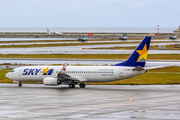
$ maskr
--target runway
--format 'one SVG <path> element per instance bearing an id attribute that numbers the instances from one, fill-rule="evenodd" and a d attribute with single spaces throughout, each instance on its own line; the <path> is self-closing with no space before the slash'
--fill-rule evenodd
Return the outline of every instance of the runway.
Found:
<path id="1" fill-rule="evenodd" d="M 135 50 L 118 50 L 100 49 L 99 50 L 93 49 L 87 49 L 90 48 L 96 48 L 113 47 L 117 46 L 119 47 L 132 46 L 136 46 L 140 44 L 109 44 L 105 45 L 91 45 L 73 46 L 68 46 L 50 47 L 43 47 L 25 48 L 0 48 L 1 54 L 133 54 L 131 53 Z M 149 50 L 149 54 L 180 54 L 180 50 Z M 156 45 L 172 45 L 176 43 L 152 43 L 151 46 Z"/>
<path id="2" fill-rule="evenodd" d="M 30 42 L 24 43 L 26 42 L 18 43 L 0 43 L 0 46 L 11 45 L 28 45 L 43 44 L 57 44 L 72 43 L 81 43 L 80 41 L 72 39 L 69 40 L 74 40 L 69 42 L 67 39 L 67 42 Z M 122 43 L 125 42 L 140 42 L 143 40 L 127 40 L 123 41 L 119 40 L 111 40 L 107 41 L 108 40 L 104 41 L 87 41 L 82 43 L 117 43 L 122 42 Z M 169 41 L 173 42 L 175 41 L 169 40 L 152 40 L 152 42 L 171 42 Z M 177 41 L 180 42 L 180 40 L 175 40 L 176 43 Z M 53 40 L 59 40 L 57 39 L 52 39 Z M 47 40 L 51 40 L 51 39 L 47 39 Z M 29 40 L 31 40 L 30 38 Z"/>
<path id="3" fill-rule="evenodd" d="M 77 45 L 72 46 L 68 46 L 50 47 L 42 47 L 24 48 L 0 48 L 1 54 L 130 54 L 134 51 L 132 50 L 118 50 L 108 49 L 104 49 L 102 48 L 115 47 L 125 47 L 138 46 L 139 44 L 140 43 L 136 43 L 132 44 L 133 43 L 127 44 L 116 44 L 118 42 L 139 42 L 143 40 L 128 40 L 124 41 L 118 40 L 110 40 L 108 41 L 88 41 L 85 43 L 106 43 L 110 42 L 115 44 L 109 44 L 93 45 L 81 45 L 75 46 Z M 76 40 L 72 41 L 60 42 L 41 42 L 17 43 L 0 43 L 0 46 L 9 45 L 24 45 L 43 44 L 55 44 L 74 43 L 81 43 L 80 41 Z M 150 49 L 149 54 L 180 54 L 180 50 L 151 50 Z M 151 43 L 151 46 L 160 45 L 173 45 L 179 42 L 180 42 L 180 40 L 173 40 L 175 41 L 170 40 L 153 40 L 151 41 L 158 42 L 168 42 L 170 43 Z M 34 40 L 40 40 L 41 38 L 34 39 L 30 38 L 29 39 L 25 38 L 20 38 L 18 39 L 23 41 Z M 17 39 L 11 38 L 12 39 L 8 38 L 10 39 L 5 39 L 5 41 L 12 40 L 16 41 L 18 38 Z M 42 38 L 42 40 L 49 40 L 52 38 Z M 57 39 L 59 38 L 55 38 L 51 40 L 59 40 Z M 59 39 L 60 40 L 65 40 L 65 38 L 61 38 L 63 39 Z M 91 49 L 93 48 L 101 48 L 99 49 Z M 68 40 L 72 40 L 74 39 L 70 39 Z M 170 42 L 168 41 L 172 41 Z"/>
<path id="4" fill-rule="evenodd" d="M 80 89 L 78 86 L 74 89 L 70 89 L 66 86 L 48 87 L 41 84 L 23 84 L 23 88 L 18 88 L 16 84 L 0 84 L 0 91 L 1 95 L 0 100 L 0 120 L 12 119 L 15 120 L 25 120 L 23 119 L 31 120 L 62 119 L 90 120 L 100 120 L 98 119 L 109 120 L 111 119 L 116 120 L 132 120 L 136 119 L 161 120 L 171 119 L 175 120 L 179 120 L 180 116 L 180 101 L 179 103 L 180 95 L 180 85 L 161 85 L 139 86 L 117 85 L 89 85 L 84 89 Z"/>
<path id="5" fill-rule="evenodd" d="M 0 41 L 40 41 L 53 40 L 75 40 L 78 38 L 0 38 Z"/>
<path id="6" fill-rule="evenodd" d="M 1 65 L 0 68 L 0 69 L 5 68 L 8 66 L 12 68 L 14 68 L 18 67 L 23 64 L 27 66 L 28 65 L 42 65 L 63 64 L 68 63 L 66 64 L 73 65 L 81 64 L 84 65 L 110 65 L 119 63 L 124 61 L 126 60 L 121 60 L 103 59 L 39 59 L 19 58 L 0 58 L 0 64 L 7 64 L 5 65 Z M 170 66 L 180 66 L 180 61 L 178 60 L 147 60 L 146 65 L 146 67 L 153 69 L 156 68 L 160 68 Z"/>

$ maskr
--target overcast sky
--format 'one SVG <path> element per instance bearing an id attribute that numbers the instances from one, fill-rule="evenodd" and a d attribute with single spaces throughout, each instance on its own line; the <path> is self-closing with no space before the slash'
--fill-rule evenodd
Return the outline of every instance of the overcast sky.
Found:
<path id="1" fill-rule="evenodd" d="M 175 27 L 177 28 L 180 24 L 180 0 L 0 0 L 0 27 L 156 27 L 158 24 L 161 27 Z"/>

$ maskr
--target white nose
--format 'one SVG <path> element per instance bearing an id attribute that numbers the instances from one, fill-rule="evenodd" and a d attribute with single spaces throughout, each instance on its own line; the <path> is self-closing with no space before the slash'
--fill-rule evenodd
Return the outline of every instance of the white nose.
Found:
<path id="1" fill-rule="evenodd" d="M 7 73 L 5 76 L 10 79 L 10 73 Z"/>

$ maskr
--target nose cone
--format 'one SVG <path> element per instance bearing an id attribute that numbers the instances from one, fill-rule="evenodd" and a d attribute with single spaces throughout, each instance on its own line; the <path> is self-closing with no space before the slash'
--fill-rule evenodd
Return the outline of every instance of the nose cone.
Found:
<path id="1" fill-rule="evenodd" d="M 10 79 L 10 73 L 7 73 L 5 76 Z"/>

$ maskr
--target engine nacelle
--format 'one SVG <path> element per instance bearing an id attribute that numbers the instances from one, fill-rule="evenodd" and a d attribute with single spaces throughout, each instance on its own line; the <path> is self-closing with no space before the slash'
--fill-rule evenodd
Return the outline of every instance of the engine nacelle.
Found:
<path id="1" fill-rule="evenodd" d="M 43 80 L 43 84 L 46 85 L 52 86 L 56 86 L 60 84 L 60 80 L 56 79 L 58 78 L 49 77 L 45 77 Z"/>

